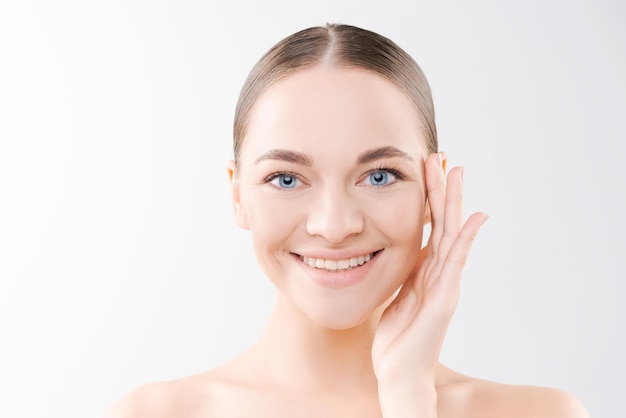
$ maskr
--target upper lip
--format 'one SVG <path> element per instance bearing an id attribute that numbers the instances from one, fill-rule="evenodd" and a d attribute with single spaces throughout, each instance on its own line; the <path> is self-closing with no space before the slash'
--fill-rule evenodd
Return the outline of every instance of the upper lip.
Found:
<path id="1" fill-rule="evenodd" d="M 383 250 L 379 248 L 380 249 L 374 250 L 370 250 L 366 249 L 362 250 L 349 249 L 343 250 L 317 250 L 298 252 L 292 252 L 292 253 L 303 257 L 319 259 L 331 260 L 335 260 L 335 261 L 348 259 L 378 252 Z"/>

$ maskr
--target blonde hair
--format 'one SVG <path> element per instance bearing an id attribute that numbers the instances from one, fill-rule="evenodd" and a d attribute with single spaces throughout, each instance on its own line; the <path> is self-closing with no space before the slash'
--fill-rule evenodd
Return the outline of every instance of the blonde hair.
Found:
<path id="1" fill-rule="evenodd" d="M 241 90 L 235 112 L 233 137 L 234 157 L 237 162 L 245 135 L 250 113 L 257 99 L 272 84 L 298 70 L 309 68 L 322 64 L 367 70 L 385 77 L 403 91 L 413 104 L 418 114 L 426 140 L 426 147 L 429 153 L 437 152 L 438 147 L 433 100 L 429 84 L 422 70 L 411 56 L 389 39 L 374 32 L 349 25 L 337 24 L 328 24 L 324 27 L 313 27 L 299 31 L 283 39 L 266 52 L 251 70 Z"/>

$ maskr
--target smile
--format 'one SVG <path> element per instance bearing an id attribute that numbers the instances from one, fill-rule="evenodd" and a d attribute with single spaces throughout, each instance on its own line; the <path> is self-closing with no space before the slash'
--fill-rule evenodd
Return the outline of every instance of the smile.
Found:
<path id="1" fill-rule="evenodd" d="M 313 268 L 331 271 L 342 271 L 351 269 L 355 267 L 361 266 L 370 261 L 378 252 L 374 252 L 363 255 L 349 258 L 350 259 L 333 260 L 300 256 L 300 258 L 304 263 Z"/>

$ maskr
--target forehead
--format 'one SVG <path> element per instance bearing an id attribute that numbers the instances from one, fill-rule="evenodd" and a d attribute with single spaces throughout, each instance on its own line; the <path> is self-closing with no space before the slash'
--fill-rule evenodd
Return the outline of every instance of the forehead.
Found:
<path id="1" fill-rule="evenodd" d="M 259 98 L 252 109 L 241 154 L 259 154 L 275 148 L 296 149 L 306 152 L 311 152 L 336 149 L 346 152 L 352 149 L 357 153 L 363 149 L 385 146 L 396 146 L 418 158 L 425 157 L 426 150 L 424 137 L 419 119 L 412 103 L 398 87 L 380 75 L 360 69 L 327 67 L 321 66 L 296 72 L 270 86 Z"/>

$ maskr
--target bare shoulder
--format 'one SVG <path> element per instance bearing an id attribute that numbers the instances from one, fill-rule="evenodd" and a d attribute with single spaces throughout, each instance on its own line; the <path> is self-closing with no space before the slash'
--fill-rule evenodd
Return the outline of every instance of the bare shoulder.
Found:
<path id="1" fill-rule="evenodd" d="M 210 396 L 210 387 L 207 383 L 207 379 L 202 374 L 175 380 L 149 383 L 132 390 L 112 405 L 107 412 L 104 418 L 170 418 L 183 416 L 188 417 L 202 416 L 206 411 Z"/>
<path id="2" fill-rule="evenodd" d="M 450 374 L 451 379 L 439 387 L 439 408 L 443 416 L 494 418 L 498 417 L 523 418 L 589 418 L 589 414 L 580 401 L 570 394 L 561 390 L 545 387 L 512 385 L 497 383 L 456 374 Z"/>

